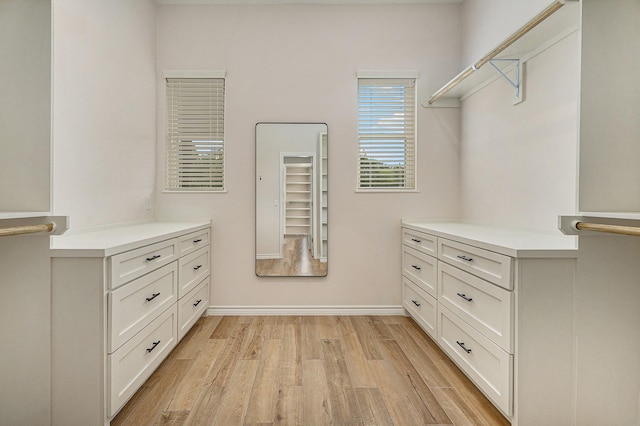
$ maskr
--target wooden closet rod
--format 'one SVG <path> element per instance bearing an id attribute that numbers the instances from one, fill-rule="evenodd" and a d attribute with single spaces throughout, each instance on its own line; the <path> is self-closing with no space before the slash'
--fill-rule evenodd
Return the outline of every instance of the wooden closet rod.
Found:
<path id="1" fill-rule="evenodd" d="M 612 233 L 616 234 L 636 236 L 640 236 L 640 227 L 625 226 L 619 225 L 614 225 L 600 224 L 581 222 L 577 222 L 575 226 L 577 230 L 584 230 L 600 232 Z"/>
<path id="2" fill-rule="evenodd" d="M 0 237 L 6 236 L 10 236 L 28 234 L 42 232 L 52 232 L 56 226 L 52 223 L 47 223 L 49 224 L 30 225 L 10 227 L 4 228 L 0 228 Z"/>

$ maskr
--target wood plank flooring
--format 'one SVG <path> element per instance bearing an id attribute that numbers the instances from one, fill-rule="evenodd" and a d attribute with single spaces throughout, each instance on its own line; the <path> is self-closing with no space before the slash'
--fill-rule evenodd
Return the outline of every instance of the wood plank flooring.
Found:
<path id="1" fill-rule="evenodd" d="M 398 316 L 285 316 L 230 317 L 202 317 L 175 349 L 114 419 L 111 425 L 220 425 L 224 426 L 311 425 L 396 425 L 400 426 L 429 425 L 509 425 L 508 421 L 499 413 L 421 329 L 409 318 Z"/>
<path id="2" fill-rule="evenodd" d="M 280 259 L 256 259 L 256 274 L 260 276 L 327 276 L 327 263 L 313 258 L 309 244 L 309 238 L 305 236 L 285 236 L 283 246 L 283 257 Z"/>

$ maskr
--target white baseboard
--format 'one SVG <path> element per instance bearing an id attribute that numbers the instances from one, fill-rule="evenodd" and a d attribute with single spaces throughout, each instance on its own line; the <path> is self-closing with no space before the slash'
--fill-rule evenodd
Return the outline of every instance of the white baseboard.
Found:
<path id="1" fill-rule="evenodd" d="M 260 316 L 303 315 L 315 315 L 319 316 L 324 315 L 396 315 L 405 315 L 404 308 L 400 305 L 387 305 L 357 306 L 339 305 L 337 306 L 210 306 L 206 312 L 206 316 Z"/>
<path id="2" fill-rule="evenodd" d="M 282 259 L 282 256 L 278 253 L 274 253 L 276 254 L 257 254 L 256 257 L 257 260 L 267 260 L 278 259 Z"/>

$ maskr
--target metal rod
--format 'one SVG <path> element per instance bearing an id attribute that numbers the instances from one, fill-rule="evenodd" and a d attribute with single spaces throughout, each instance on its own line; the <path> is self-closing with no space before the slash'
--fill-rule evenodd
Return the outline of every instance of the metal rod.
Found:
<path id="1" fill-rule="evenodd" d="M 0 237 L 6 236 L 10 236 L 28 234 L 42 232 L 52 232 L 56 226 L 52 223 L 47 224 L 31 225 L 10 227 L 4 228 L 0 228 Z"/>
<path id="2" fill-rule="evenodd" d="M 594 223 L 577 222 L 574 227 L 579 230 L 583 230 L 610 233 L 623 235 L 640 236 L 640 227 L 625 226 L 619 225 L 596 224 Z"/>

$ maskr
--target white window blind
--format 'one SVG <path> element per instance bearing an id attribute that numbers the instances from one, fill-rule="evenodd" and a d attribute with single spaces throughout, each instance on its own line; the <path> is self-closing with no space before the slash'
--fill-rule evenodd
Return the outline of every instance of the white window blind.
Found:
<path id="1" fill-rule="evenodd" d="M 400 190 L 415 189 L 416 161 L 415 157 L 416 149 L 415 137 L 416 133 L 416 111 L 415 78 L 358 78 L 358 129 L 359 151 L 358 174 L 358 189 L 396 189 Z"/>
<path id="2" fill-rule="evenodd" d="M 166 88 L 167 104 L 167 139 L 166 172 L 166 189 L 172 191 L 224 191 L 224 116 L 225 82 L 224 78 L 167 78 Z"/>

